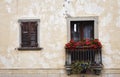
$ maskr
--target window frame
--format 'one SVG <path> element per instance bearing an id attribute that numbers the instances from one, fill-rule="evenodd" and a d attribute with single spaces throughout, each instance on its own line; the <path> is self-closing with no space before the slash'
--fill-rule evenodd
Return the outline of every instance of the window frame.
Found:
<path id="1" fill-rule="evenodd" d="M 65 18 L 67 19 L 67 41 L 69 42 L 71 39 L 71 33 L 70 30 L 71 32 L 70 26 L 70 22 L 73 21 L 84 21 L 93 20 L 94 22 L 94 39 L 97 39 L 98 37 L 98 16 L 92 16 L 88 17 L 69 17 Z"/>
<path id="2" fill-rule="evenodd" d="M 41 50 L 42 48 L 40 46 L 40 33 L 39 35 L 40 31 L 39 29 L 40 27 L 39 28 L 40 19 L 20 19 L 18 20 L 19 26 L 19 46 L 18 50 Z M 19 25 L 23 22 L 37 22 L 38 26 L 37 24 L 37 40 L 38 46 L 36 47 L 23 47 L 21 46 L 22 40 L 21 36 L 22 38 L 21 31 L 21 25 Z"/>

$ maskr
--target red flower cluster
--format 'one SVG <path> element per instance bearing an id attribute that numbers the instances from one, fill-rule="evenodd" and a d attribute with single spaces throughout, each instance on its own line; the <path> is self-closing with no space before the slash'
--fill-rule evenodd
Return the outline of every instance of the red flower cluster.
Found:
<path id="1" fill-rule="evenodd" d="M 98 39 L 91 40 L 87 39 L 85 40 L 84 40 L 77 42 L 73 41 L 75 40 L 70 40 L 70 42 L 65 45 L 65 48 L 101 48 L 102 46 Z"/>

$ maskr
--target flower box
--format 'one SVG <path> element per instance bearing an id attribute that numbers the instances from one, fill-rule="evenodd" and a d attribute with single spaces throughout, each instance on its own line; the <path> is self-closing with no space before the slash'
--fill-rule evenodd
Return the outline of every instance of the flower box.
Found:
<path id="1" fill-rule="evenodd" d="M 66 45 L 65 43 L 65 48 L 73 49 L 78 48 L 84 49 L 83 48 L 85 49 L 86 48 L 91 48 L 96 49 L 97 48 L 101 48 L 102 46 L 99 40 L 97 39 L 92 40 L 86 39 L 81 41 L 75 42 L 74 40 L 70 40 Z"/>

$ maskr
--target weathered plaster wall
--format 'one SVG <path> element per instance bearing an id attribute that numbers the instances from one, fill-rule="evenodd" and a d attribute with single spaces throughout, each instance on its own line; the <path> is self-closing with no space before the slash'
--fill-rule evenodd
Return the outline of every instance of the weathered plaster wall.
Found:
<path id="1" fill-rule="evenodd" d="M 101 41 L 103 45 L 103 60 L 104 68 L 120 68 L 120 40 L 120 35 L 119 37 L 120 31 L 120 0 L 0 0 L 0 6 L 1 4 L 0 11 L 0 61 L 0 68 L 64 68 L 65 58 L 64 46 L 67 41 L 67 33 L 66 16 L 76 17 L 85 16 L 99 16 L 98 29 L 99 27 L 99 38 Z M 32 19 L 35 18 L 39 18 L 40 20 L 40 46 L 44 48 L 43 50 L 39 51 L 18 51 L 17 49 L 19 46 L 19 28 L 18 19 L 22 19 L 24 18 L 28 18 Z"/>

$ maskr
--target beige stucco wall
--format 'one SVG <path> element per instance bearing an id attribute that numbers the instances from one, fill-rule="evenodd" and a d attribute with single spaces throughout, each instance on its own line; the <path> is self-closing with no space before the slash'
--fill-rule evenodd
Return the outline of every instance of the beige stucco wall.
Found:
<path id="1" fill-rule="evenodd" d="M 54 69 L 64 68 L 65 60 L 65 55 L 64 46 L 66 42 L 67 44 L 67 29 L 66 18 L 69 14 L 71 17 L 92 16 L 97 16 L 99 17 L 98 26 L 99 34 L 99 38 L 103 45 L 103 60 L 104 68 L 115 68 L 119 69 L 120 67 L 120 35 L 119 37 L 120 31 L 120 0 L 0 0 L 0 29 L 0 67 L 1 69 L 6 68 L 4 69 L 13 68 L 56 68 Z M 19 28 L 18 19 L 25 19 L 23 18 L 33 19 L 35 18 L 40 19 L 40 29 L 39 27 L 40 32 L 39 37 L 40 35 L 40 46 L 44 49 L 40 51 L 18 51 L 17 49 L 19 46 Z M 65 14 L 67 13 L 68 15 Z"/>

